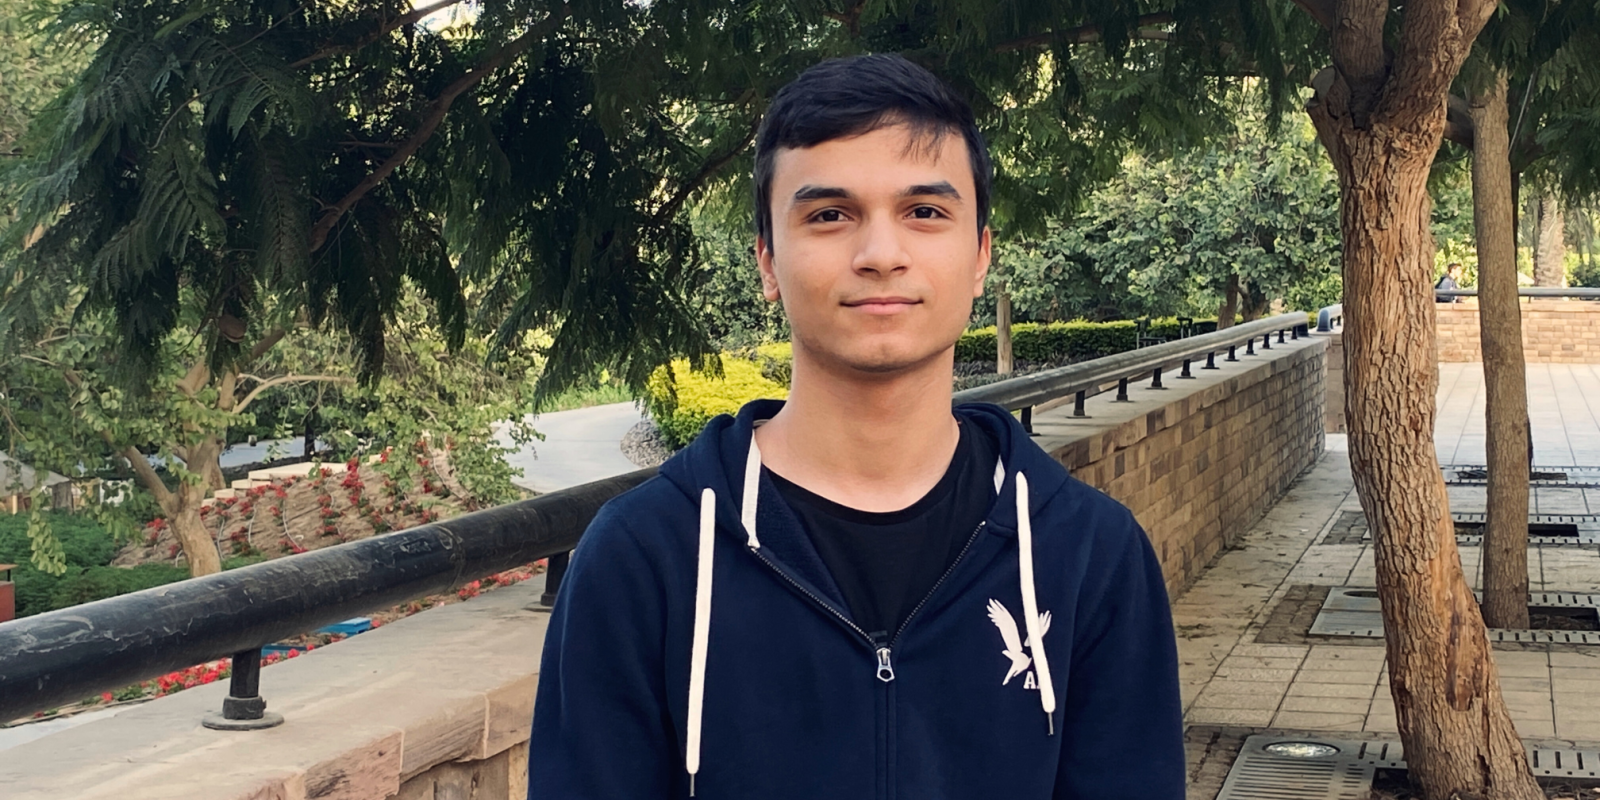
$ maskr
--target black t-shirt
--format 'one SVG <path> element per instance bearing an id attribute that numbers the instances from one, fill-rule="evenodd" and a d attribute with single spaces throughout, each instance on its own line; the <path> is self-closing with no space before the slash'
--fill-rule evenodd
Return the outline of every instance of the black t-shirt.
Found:
<path id="1" fill-rule="evenodd" d="M 993 485 L 999 446 L 988 433 L 966 420 L 958 418 L 960 435 L 952 461 L 938 484 L 911 506 L 894 512 L 864 512 L 835 503 L 768 471 L 778 491 L 798 517 L 842 593 L 855 624 L 881 642 L 889 640 L 960 555 L 987 514 L 996 493 Z"/>

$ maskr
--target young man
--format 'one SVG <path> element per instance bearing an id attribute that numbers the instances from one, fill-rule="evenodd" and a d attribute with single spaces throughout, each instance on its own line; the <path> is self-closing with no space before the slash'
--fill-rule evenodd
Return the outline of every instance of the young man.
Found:
<path id="1" fill-rule="evenodd" d="M 1453 262 L 1447 265 L 1446 274 L 1436 282 L 1435 290 L 1456 290 L 1461 288 L 1460 283 L 1463 273 L 1463 266 L 1457 262 Z M 1436 295 L 1436 301 L 1442 303 L 1461 303 L 1461 297 Z"/>
<path id="2" fill-rule="evenodd" d="M 836 60 L 815 66 L 777 94 L 756 143 L 757 252 L 766 299 L 783 302 L 794 335 L 789 401 L 757 401 L 714 421 L 652 481 L 608 503 L 586 532 L 564 580 L 547 636 L 530 747 L 530 798 L 832 799 L 1179 800 L 1184 794 L 1184 759 L 1175 645 L 1161 569 L 1145 536 L 1125 508 L 1067 475 L 1003 409 L 985 405 L 951 407 L 953 347 L 982 288 L 990 257 L 988 155 L 968 107 L 931 74 L 894 55 Z"/>

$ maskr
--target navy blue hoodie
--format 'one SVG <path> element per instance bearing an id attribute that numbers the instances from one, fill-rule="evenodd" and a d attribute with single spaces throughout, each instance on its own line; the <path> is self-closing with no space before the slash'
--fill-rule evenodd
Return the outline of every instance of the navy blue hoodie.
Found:
<path id="1" fill-rule="evenodd" d="M 529 752 L 530 800 L 686 798 L 732 799 L 904 798 L 908 800 L 1179 800 L 1184 797 L 1185 765 L 1175 642 L 1161 569 L 1145 534 L 1125 507 L 1066 474 L 1004 410 L 990 405 L 959 405 L 955 412 L 988 430 L 1000 444 L 997 500 L 956 562 L 893 637 L 875 642 L 850 621 L 845 602 L 794 514 L 751 461 L 753 424 L 776 414 L 781 401 L 757 401 L 711 422 L 696 441 L 662 466 L 659 476 L 607 503 L 581 540 L 559 592 L 545 644 Z"/>

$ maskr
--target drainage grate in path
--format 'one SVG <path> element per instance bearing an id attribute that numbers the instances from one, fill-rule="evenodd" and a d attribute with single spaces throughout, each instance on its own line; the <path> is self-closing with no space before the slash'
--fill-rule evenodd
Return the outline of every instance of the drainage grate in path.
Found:
<path id="1" fill-rule="evenodd" d="M 1383 638 L 1383 624 L 1376 589 L 1353 587 L 1335 587 L 1330 592 L 1308 633 L 1312 635 Z M 1600 645 L 1600 632 L 1577 630 L 1521 630 L 1489 629 L 1490 642 L 1556 643 L 1567 644 Z M 1583 593 L 1543 592 L 1530 595 L 1530 606 L 1557 609 L 1574 609 L 1593 610 L 1600 616 L 1600 595 Z"/>
<path id="2" fill-rule="evenodd" d="M 1368 796 L 1377 769 L 1405 769 L 1403 746 L 1394 741 L 1364 741 L 1305 736 L 1258 734 L 1247 738 L 1216 800 L 1360 800 Z M 1600 750 L 1527 746 L 1534 776 L 1568 778 L 1600 778 Z"/>
<path id="3" fill-rule="evenodd" d="M 1535 467 L 1530 475 L 1530 486 L 1567 487 L 1600 487 L 1600 467 L 1590 466 L 1569 467 Z M 1487 467 L 1482 465 L 1443 465 L 1442 470 L 1445 483 L 1455 485 L 1480 486 L 1487 485 Z"/>
<path id="4" fill-rule="evenodd" d="M 1600 515 L 1563 515 L 1529 515 L 1529 546 L 1571 546 L 1600 544 Z M 1320 544 L 1327 545 L 1365 544 L 1371 540 L 1371 530 L 1362 511 L 1342 511 Z M 1452 513 L 1452 519 L 1456 525 L 1458 546 L 1481 546 L 1487 515 L 1482 513 Z"/>

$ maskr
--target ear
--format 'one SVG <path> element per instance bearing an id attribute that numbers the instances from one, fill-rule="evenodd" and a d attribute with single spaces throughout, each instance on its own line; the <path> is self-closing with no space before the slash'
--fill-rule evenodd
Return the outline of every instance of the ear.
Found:
<path id="1" fill-rule="evenodd" d="M 756 240 L 756 253 L 762 286 L 762 294 L 768 302 L 777 302 L 780 298 L 779 286 L 775 274 L 773 263 L 773 252 L 768 242 L 763 238 L 758 236 Z"/>
<path id="2" fill-rule="evenodd" d="M 991 248 L 992 240 L 991 231 L 987 226 L 981 231 L 977 259 L 977 266 L 972 296 L 976 298 L 981 297 L 984 292 L 984 285 L 991 261 Z"/>

